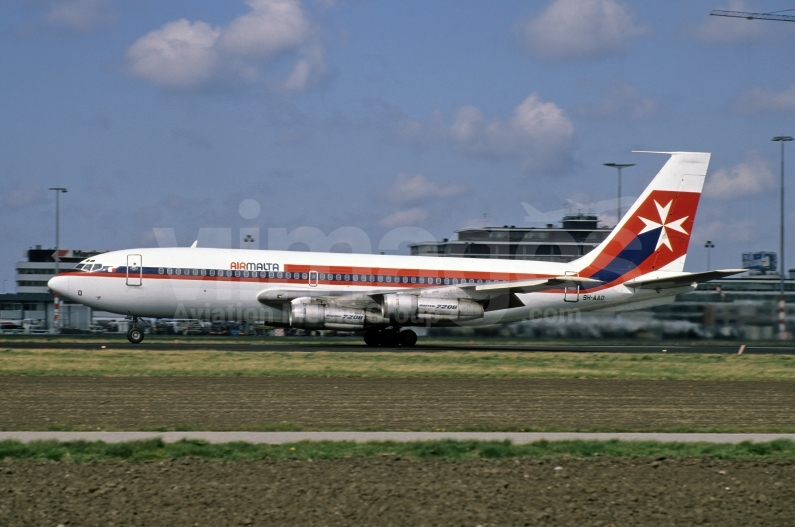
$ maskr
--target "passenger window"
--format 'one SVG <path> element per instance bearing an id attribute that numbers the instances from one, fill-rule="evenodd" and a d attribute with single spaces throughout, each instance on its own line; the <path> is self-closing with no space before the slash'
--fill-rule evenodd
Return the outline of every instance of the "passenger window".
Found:
<path id="1" fill-rule="evenodd" d="M 211 276 L 215 276 L 216 271 L 211 269 L 209 272 L 210 277 Z"/>
<path id="2" fill-rule="evenodd" d="M 391 276 L 387 276 L 386 279 L 386 281 L 391 283 L 392 279 L 392 277 Z"/>
<path id="3" fill-rule="evenodd" d="M 176 275 L 180 275 L 182 274 L 182 270 L 180 268 L 176 268 L 178 269 L 175 269 L 175 273 Z"/>
<path id="4" fill-rule="evenodd" d="M 164 269 L 162 268 L 158 268 L 158 274 L 164 274 Z"/>

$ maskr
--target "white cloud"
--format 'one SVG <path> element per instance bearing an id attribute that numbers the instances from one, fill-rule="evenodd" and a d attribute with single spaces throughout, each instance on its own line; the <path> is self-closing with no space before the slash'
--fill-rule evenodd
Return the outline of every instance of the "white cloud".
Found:
<path id="1" fill-rule="evenodd" d="M 636 25 L 630 12 L 625 6 L 615 0 L 555 0 L 537 17 L 518 23 L 517 29 L 528 51 L 542 58 L 554 60 L 569 59 L 586 59 L 618 53 L 627 49 L 631 40 L 646 33 L 646 28 Z"/>
<path id="2" fill-rule="evenodd" d="M 655 116 L 658 110 L 657 104 L 651 99 L 643 96 L 636 87 L 623 80 L 616 80 L 602 90 L 601 100 L 593 105 L 581 105 L 574 109 L 574 113 L 587 118 L 607 118 L 620 117 L 632 119 L 645 119 Z"/>
<path id="3" fill-rule="evenodd" d="M 751 89 L 740 97 L 735 106 L 738 111 L 742 113 L 749 114 L 764 112 L 795 112 L 795 84 L 791 84 L 788 88 L 782 91 L 771 91 L 759 87 Z"/>
<path id="4" fill-rule="evenodd" d="M 136 41 L 127 53 L 131 74 L 150 80 L 161 86 L 178 87 L 192 86 L 210 79 L 218 67 L 219 58 L 216 46 L 220 31 L 201 21 L 192 23 L 184 19 L 164 25 L 161 29 L 153 31 Z"/>
<path id="5" fill-rule="evenodd" d="M 497 159 L 518 159 L 527 167 L 550 168 L 560 165 L 562 160 L 568 156 L 567 152 L 575 131 L 574 126 L 564 111 L 553 102 L 545 102 L 535 93 L 531 93 L 527 98 L 514 108 L 512 116 L 506 119 L 495 119 L 488 121 L 480 109 L 471 105 L 459 107 L 454 113 L 451 124 L 447 124 L 439 111 L 435 109 L 427 123 L 413 120 L 394 111 L 384 112 L 384 117 L 389 123 L 389 133 L 400 142 L 415 145 L 426 146 L 445 141 L 455 144 L 468 154 Z"/>
<path id="6" fill-rule="evenodd" d="M 510 119 L 486 122 L 481 111 L 472 106 L 461 107 L 456 113 L 455 119 L 450 129 L 451 136 L 468 152 L 491 157 L 521 157 L 530 162 L 547 154 L 555 154 L 567 148 L 574 133 L 574 127 L 562 109 L 552 102 L 543 102 L 536 93 L 532 93 L 516 107 Z"/>
<path id="7" fill-rule="evenodd" d="M 419 174 L 412 176 L 402 172 L 397 175 L 396 179 L 389 192 L 389 198 L 393 201 L 400 203 L 423 200 L 433 198 L 444 197 L 448 197 L 460 194 L 464 191 L 463 187 L 455 185 L 441 186 L 429 180 L 426 176 Z"/>
<path id="8" fill-rule="evenodd" d="M 776 183 L 775 177 L 760 155 L 753 152 L 749 154 L 750 160 L 745 163 L 741 163 L 727 169 L 722 168 L 707 176 L 704 189 L 704 195 L 709 198 L 720 199 L 732 199 L 761 193 L 775 187 Z"/>
<path id="9" fill-rule="evenodd" d="M 412 209 L 396 212 L 382 219 L 379 223 L 380 226 L 388 228 L 393 228 L 403 226 L 412 226 L 425 220 L 430 216 L 427 211 L 421 208 L 412 208 Z"/>
<path id="10" fill-rule="evenodd" d="M 88 32 L 116 21 L 117 17 L 110 9 L 110 0 L 67 0 L 53 3 L 44 17 L 45 23 L 71 31 L 81 33 Z"/>
<path id="11" fill-rule="evenodd" d="M 149 80 L 162 87 L 184 89 L 200 88 L 215 84 L 253 84 L 262 79 L 262 72 L 279 56 L 301 53 L 287 79 L 283 81 L 269 82 L 274 88 L 289 91 L 301 90 L 320 78 L 326 70 L 323 47 L 310 44 L 313 30 L 299 0 L 247 0 L 250 11 L 221 27 L 214 27 L 203 21 L 190 22 L 184 19 L 169 23 L 139 38 L 128 50 L 129 74 Z"/>
<path id="12" fill-rule="evenodd" d="M 314 82 L 323 76 L 327 69 L 325 62 L 323 47 L 316 46 L 311 49 L 306 51 L 301 59 L 297 62 L 288 78 L 283 82 L 282 87 L 284 91 L 299 91 L 304 89 L 310 84 Z"/>
<path id="13" fill-rule="evenodd" d="M 298 47 L 309 38 L 311 31 L 310 25 L 301 7 L 300 3 L 294 0 L 247 0 L 247 4 L 252 8 L 250 12 L 232 21 L 224 30 L 219 43 L 223 49 L 233 53 L 256 57 L 269 57 L 275 54 Z"/>
<path id="14" fill-rule="evenodd" d="M 769 24 L 761 23 L 757 21 L 738 18 L 731 18 L 707 15 L 702 25 L 694 28 L 693 32 L 698 39 L 711 44 L 719 44 L 748 42 L 760 39 L 769 31 Z M 731 11 L 739 11 L 744 12 L 753 11 L 744 0 L 732 0 L 723 9 Z"/>

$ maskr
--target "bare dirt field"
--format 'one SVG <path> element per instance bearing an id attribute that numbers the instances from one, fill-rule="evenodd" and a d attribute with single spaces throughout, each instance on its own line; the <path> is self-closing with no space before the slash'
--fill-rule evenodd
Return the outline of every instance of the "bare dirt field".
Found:
<path id="1" fill-rule="evenodd" d="M 38 525 L 103 526 L 369 525 L 462 525 L 466 526 L 527 525 L 585 526 L 656 525 L 727 525 L 772 526 L 795 525 L 792 497 L 795 490 L 795 462 L 791 460 L 720 460 L 701 458 L 670 458 L 520 459 L 453 461 L 414 461 L 387 455 L 379 458 L 348 458 L 332 460 L 214 461 L 191 458 L 154 462 L 110 462 L 76 463 L 44 461 L 0 461 L 0 525 L 10 527 Z"/>
<path id="2" fill-rule="evenodd" d="M 605 430 L 638 431 L 685 430 L 790 431 L 795 423 L 795 381 L 723 381 L 493 378 L 299 377 L 180 377 L 0 376 L 0 430 L 88 429 L 199 429 L 222 430 L 260 429 L 433 430 Z"/>

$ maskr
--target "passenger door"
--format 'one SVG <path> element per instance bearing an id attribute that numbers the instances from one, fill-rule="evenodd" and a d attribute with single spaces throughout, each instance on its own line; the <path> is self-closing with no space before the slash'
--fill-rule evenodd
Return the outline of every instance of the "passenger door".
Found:
<path id="1" fill-rule="evenodd" d="M 580 293 L 580 285 L 564 287 L 564 302 L 578 302 Z M 565 274 L 568 276 L 577 276 L 578 273 L 567 271 Z"/>
<path id="2" fill-rule="evenodd" d="M 127 256 L 126 279 L 126 284 L 129 286 L 142 286 L 142 273 L 143 269 L 142 264 L 142 257 L 138 254 L 130 254 Z"/>

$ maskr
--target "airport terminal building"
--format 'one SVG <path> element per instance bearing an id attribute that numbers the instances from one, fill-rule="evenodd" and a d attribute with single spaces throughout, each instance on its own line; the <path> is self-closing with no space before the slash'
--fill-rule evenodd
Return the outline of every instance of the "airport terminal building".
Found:
<path id="1" fill-rule="evenodd" d="M 44 248 L 38 245 L 25 251 L 24 260 L 16 262 L 15 293 L 7 293 L 0 295 L 0 328 L 5 329 L 23 329 L 27 331 L 47 331 L 51 329 L 54 313 L 54 296 L 47 286 L 47 282 L 56 274 L 55 248 Z M 62 327 L 83 330 L 89 330 L 92 315 L 90 307 L 68 303 L 61 303 L 61 311 L 60 315 Z M 102 250 L 59 249 L 59 272 L 71 270 L 83 259 L 107 252 Z"/>
<path id="2" fill-rule="evenodd" d="M 411 255 L 424 256 L 479 258 L 490 258 L 560 262 L 568 262 L 578 258 L 592 250 L 608 236 L 612 229 L 605 226 L 599 226 L 597 215 L 574 214 L 564 216 L 561 228 L 549 223 L 543 228 L 511 226 L 472 228 L 456 231 L 457 238 L 452 240 L 422 242 L 409 245 Z"/>

